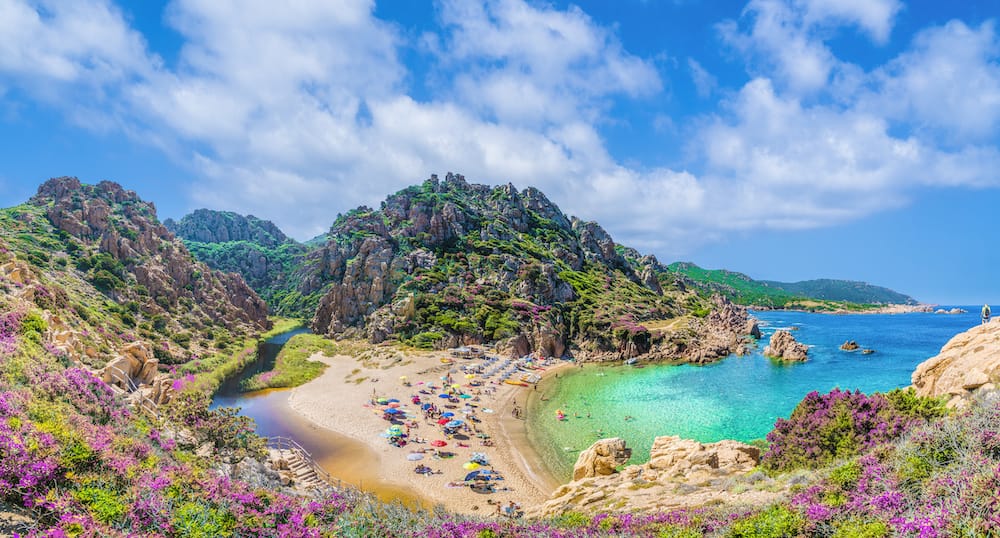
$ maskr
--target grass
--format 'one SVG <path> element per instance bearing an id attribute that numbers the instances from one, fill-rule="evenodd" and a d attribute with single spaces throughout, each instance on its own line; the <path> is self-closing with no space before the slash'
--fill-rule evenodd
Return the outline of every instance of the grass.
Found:
<path id="1" fill-rule="evenodd" d="M 299 334 L 292 337 L 284 346 L 278 355 L 273 370 L 255 375 L 244 382 L 243 387 L 247 391 L 269 388 L 283 388 L 299 386 L 321 375 L 327 366 L 323 363 L 309 359 L 318 352 L 330 357 L 343 353 L 354 347 L 349 344 L 344 344 L 312 334 Z"/>
<path id="2" fill-rule="evenodd" d="M 269 319 L 272 323 L 272 329 L 260 335 L 258 340 L 267 340 L 273 337 L 286 332 L 306 326 L 303 320 L 299 319 L 280 317 L 270 317 Z"/>

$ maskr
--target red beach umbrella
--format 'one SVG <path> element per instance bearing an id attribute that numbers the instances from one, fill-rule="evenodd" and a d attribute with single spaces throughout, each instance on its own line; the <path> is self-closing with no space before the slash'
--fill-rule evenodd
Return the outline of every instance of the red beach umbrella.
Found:
<path id="1" fill-rule="evenodd" d="M 452 419 L 446 418 L 440 418 L 437 423 L 440 425 L 443 425 L 448 423 Z"/>
<path id="2" fill-rule="evenodd" d="M 442 440 L 435 440 L 430 443 L 431 446 L 436 447 L 442 447 L 447 446 L 447 442 L 446 442 Z"/>

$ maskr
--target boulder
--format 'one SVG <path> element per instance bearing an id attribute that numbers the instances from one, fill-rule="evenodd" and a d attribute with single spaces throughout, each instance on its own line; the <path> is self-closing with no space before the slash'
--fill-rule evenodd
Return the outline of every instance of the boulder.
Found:
<path id="1" fill-rule="evenodd" d="M 855 340 L 847 340 L 838 348 L 845 351 L 856 351 L 860 347 Z"/>
<path id="2" fill-rule="evenodd" d="M 795 340 L 791 333 L 785 330 L 779 330 L 772 334 L 768 347 L 766 346 L 763 353 L 769 357 L 787 361 L 803 361 L 807 360 L 808 346 L 800 343 Z"/>
<path id="3" fill-rule="evenodd" d="M 947 397 L 949 407 L 964 407 L 977 393 L 993 390 L 1000 377 L 1000 323 L 987 323 L 975 327 L 957 335 L 944 345 L 938 355 L 929 359 L 918 365 L 911 378 L 918 395 L 932 397 Z"/>
<path id="4" fill-rule="evenodd" d="M 556 489 L 548 501 L 529 510 L 529 515 L 536 517 L 552 517 L 571 510 L 588 514 L 605 513 L 661 513 L 676 509 L 715 506 L 726 503 L 742 506 L 766 506 L 787 493 L 782 490 L 787 489 L 761 473 L 753 473 L 760 460 L 759 448 L 730 440 L 707 444 L 674 436 L 656 437 L 647 463 L 628 466 L 619 473 L 612 472 L 610 457 L 606 457 L 605 473 L 575 473 L 572 481 Z M 620 439 L 603 439 L 582 453 L 575 470 L 591 471 L 590 461 L 601 459 L 596 452 L 612 453 L 625 448 Z M 746 483 L 767 482 L 774 487 L 762 488 L 747 488 Z"/>
<path id="5" fill-rule="evenodd" d="M 611 475 L 617 472 L 616 468 L 626 463 L 631 456 L 632 450 L 626 447 L 625 441 L 620 438 L 605 438 L 597 441 L 579 455 L 573 471 L 573 480 L 590 477 Z"/>

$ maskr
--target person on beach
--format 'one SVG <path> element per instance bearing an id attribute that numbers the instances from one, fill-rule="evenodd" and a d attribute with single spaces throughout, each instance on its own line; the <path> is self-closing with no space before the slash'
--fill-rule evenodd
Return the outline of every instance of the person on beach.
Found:
<path id="1" fill-rule="evenodd" d="M 988 304 L 984 304 L 981 314 L 982 324 L 985 324 L 989 322 L 991 317 L 991 310 Z"/>

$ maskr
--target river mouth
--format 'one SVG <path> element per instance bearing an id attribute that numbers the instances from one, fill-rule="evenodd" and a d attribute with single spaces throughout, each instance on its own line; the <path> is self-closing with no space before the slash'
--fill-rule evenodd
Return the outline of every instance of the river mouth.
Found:
<path id="1" fill-rule="evenodd" d="M 284 436 L 294 439 L 308 451 L 320 466 L 336 479 L 374 495 L 383 502 L 400 502 L 411 508 L 423 507 L 420 496 L 408 488 L 385 483 L 380 480 L 377 471 L 380 465 L 379 456 L 363 443 L 318 426 L 292 410 L 288 403 L 290 389 L 271 389 L 249 392 L 240 392 L 241 382 L 256 374 L 273 368 L 276 357 L 282 346 L 295 334 L 309 333 L 308 329 L 300 328 L 276 336 L 259 345 L 258 358 L 239 374 L 225 381 L 213 397 L 212 408 L 225 407 L 241 408 L 239 414 L 255 419 L 256 434 L 266 437 Z"/>

